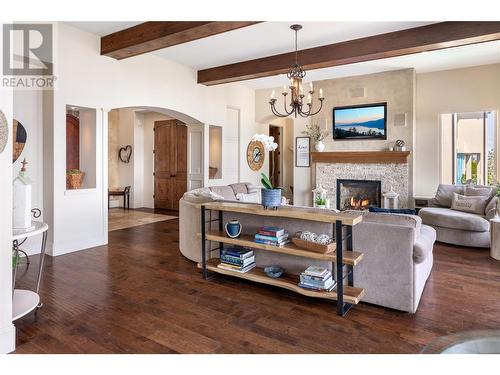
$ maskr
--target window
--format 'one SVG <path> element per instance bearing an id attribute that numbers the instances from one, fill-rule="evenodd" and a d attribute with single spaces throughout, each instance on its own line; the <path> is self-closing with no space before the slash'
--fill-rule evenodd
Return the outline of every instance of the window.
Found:
<path id="1" fill-rule="evenodd" d="M 470 183 L 484 185 L 495 184 L 497 180 L 496 145 L 497 134 L 496 129 L 496 113 L 492 111 L 485 112 L 455 113 L 441 115 L 441 183 L 463 184 Z"/>

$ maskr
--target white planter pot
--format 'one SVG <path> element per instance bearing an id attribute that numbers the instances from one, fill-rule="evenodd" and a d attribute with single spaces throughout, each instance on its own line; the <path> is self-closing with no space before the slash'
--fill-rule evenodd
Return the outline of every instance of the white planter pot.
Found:
<path id="1" fill-rule="evenodd" d="M 323 152 L 325 148 L 324 142 L 320 141 L 315 144 L 315 150 L 318 152 Z"/>

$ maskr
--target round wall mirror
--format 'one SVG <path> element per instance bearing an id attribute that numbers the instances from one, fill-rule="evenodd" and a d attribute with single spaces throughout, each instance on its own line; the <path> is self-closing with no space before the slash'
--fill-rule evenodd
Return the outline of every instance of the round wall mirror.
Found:
<path id="1" fill-rule="evenodd" d="M 13 125 L 13 163 L 15 163 L 19 158 L 25 146 L 27 139 L 27 134 L 26 130 L 22 124 L 15 119 L 14 118 Z"/>
<path id="2" fill-rule="evenodd" d="M 7 120 L 3 112 L 0 109 L 0 152 L 1 154 L 4 150 L 6 146 L 8 139 L 8 125 Z"/>

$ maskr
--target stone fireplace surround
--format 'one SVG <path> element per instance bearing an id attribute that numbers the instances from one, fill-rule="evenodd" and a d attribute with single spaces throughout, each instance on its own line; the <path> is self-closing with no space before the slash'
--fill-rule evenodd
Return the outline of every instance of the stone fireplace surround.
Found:
<path id="1" fill-rule="evenodd" d="M 327 190 L 327 195 L 331 203 L 336 206 L 337 194 L 337 179 L 356 180 L 375 180 L 381 182 L 381 193 L 390 191 L 391 187 L 395 192 L 399 194 L 399 207 L 407 208 L 411 206 L 409 200 L 409 167 L 407 162 L 396 161 L 391 163 L 386 160 L 378 163 L 375 157 L 371 160 L 357 160 L 354 162 L 346 162 L 345 158 L 333 158 L 330 160 L 323 155 L 315 159 L 314 154 L 312 160 L 314 164 L 312 170 L 315 175 L 314 182 Z M 340 152 L 334 154 L 345 154 Z M 386 153 L 393 153 L 389 151 Z"/>

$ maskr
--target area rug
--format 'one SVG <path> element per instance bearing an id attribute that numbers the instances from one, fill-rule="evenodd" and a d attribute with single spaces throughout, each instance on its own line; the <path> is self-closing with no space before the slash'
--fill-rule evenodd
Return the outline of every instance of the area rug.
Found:
<path id="1" fill-rule="evenodd" d="M 160 214 L 144 212 L 140 211 L 132 210 L 124 210 L 120 208 L 108 210 L 108 230 L 113 231 L 133 227 L 169 220 L 176 219 L 176 216 L 172 216 Z"/>

